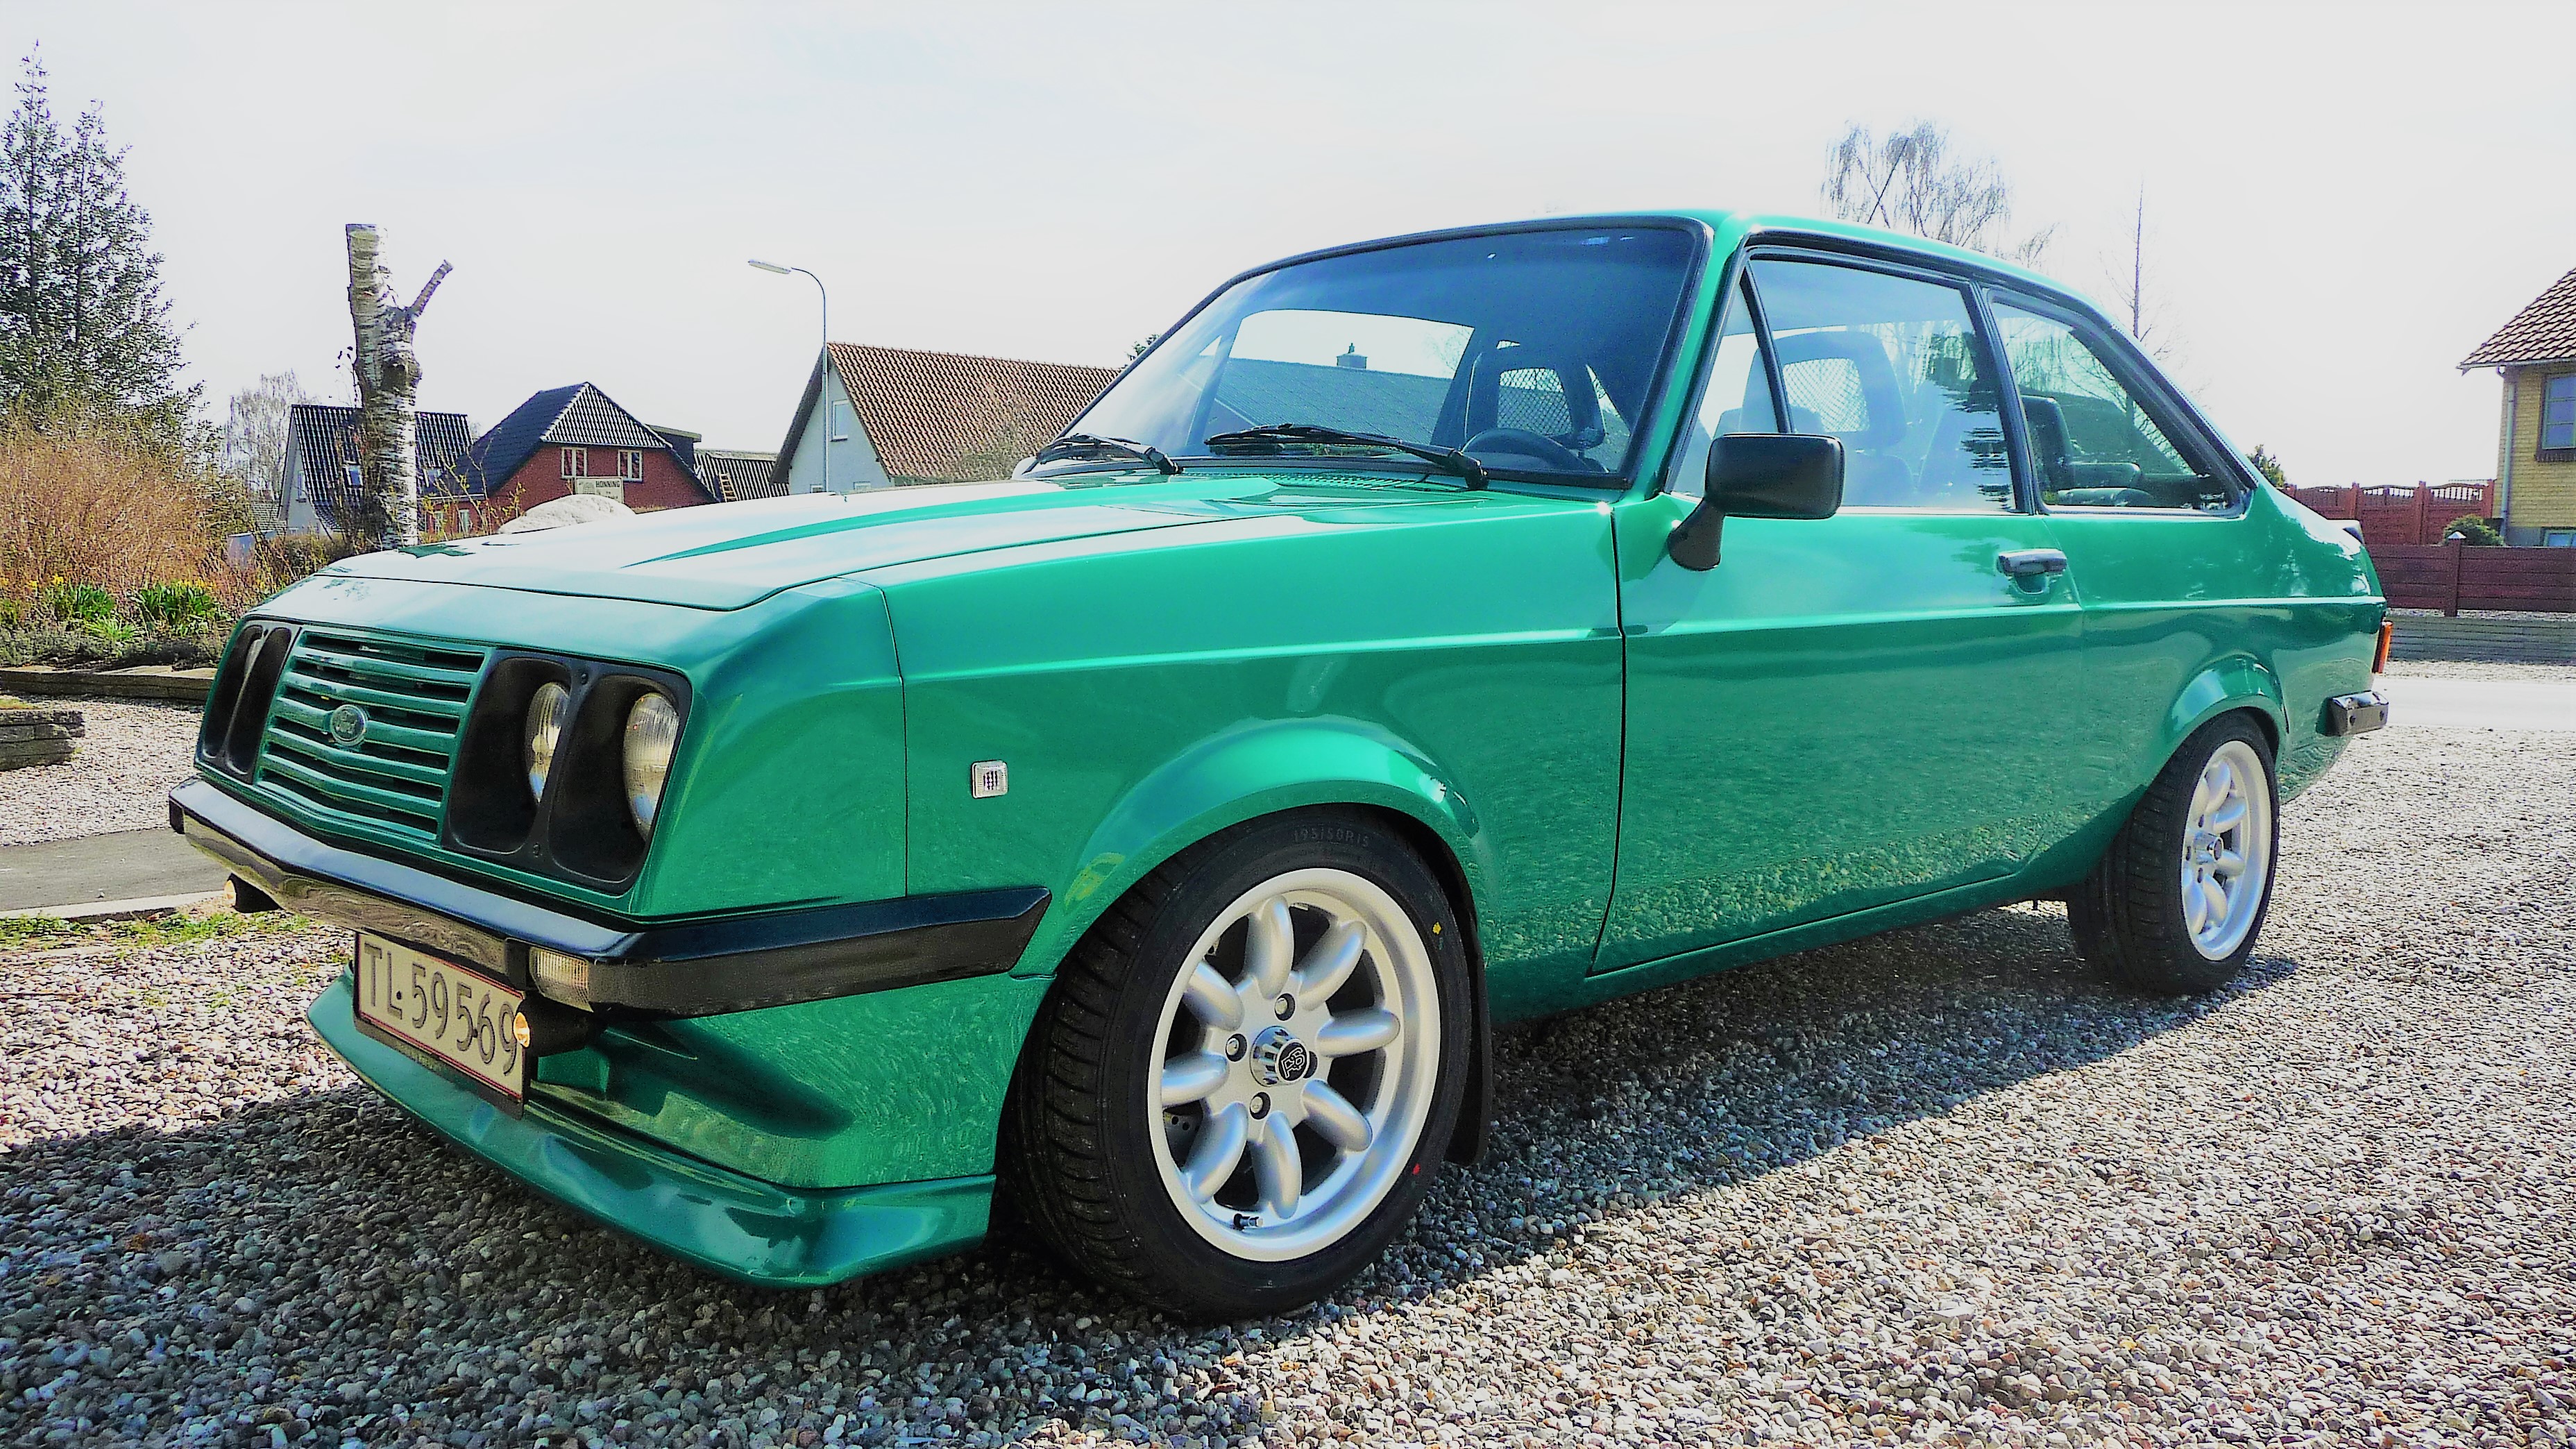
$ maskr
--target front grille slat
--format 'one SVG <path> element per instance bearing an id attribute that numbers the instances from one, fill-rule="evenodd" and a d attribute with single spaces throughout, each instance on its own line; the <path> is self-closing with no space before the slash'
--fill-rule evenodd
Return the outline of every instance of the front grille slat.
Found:
<path id="1" fill-rule="evenodd" d="M 287 730 L 276 730 L 269 736 L 272 747 L 289 749 L 335 775 L 368 784 L 382 783 L 368 777 L 375 776 L 427 788 L 433 806 L 443 790 L 448 772 L 445 761 L 433 766 L 389 755 L 351 751 Z"/>
<path id="2" fill-rule="evenodd" d="M 307 628 L 297 637 L 269 715 L 257 781 L 307 809 L 357 819 L 424 839 L 437 837 L 459 737 L 485 654 L 437 642 L 386 639 Z M 355 705 L 367 714 L 363 735 L 344 745 L 331 732 L 332 715 L 343 705 Z"/>
<path id="3" fill-rule="evenodd" d="M 465 701 L 402 693 L 354 685 L 293 671 L 287 676 L 285 687 L 305 691 L 338 703 L 354 703 L 371 708 L 379 706 L 461 720 L 465 710 Z"/>

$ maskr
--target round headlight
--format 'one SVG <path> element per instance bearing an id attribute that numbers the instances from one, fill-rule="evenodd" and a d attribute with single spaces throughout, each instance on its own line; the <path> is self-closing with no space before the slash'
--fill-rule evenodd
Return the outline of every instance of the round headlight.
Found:
<path id="1" fill-rule="evenodd" d="M 525 731 L 525 760 L 527 780 L 533 796 L 542 799 L 563 729 L 569 698 L 568 690 L 559 683 L 547 682 L 535 691 L 528 708 Z"/>
<path id="2" fill-rule="evenodd" d="M 627 802 L 636 827 L 649 839 L 654 824 L 679 730 L 679 713 L 667 698 L 658 692 L 640 694 L 630 709 L 623 731 L 623 772 Z"/>

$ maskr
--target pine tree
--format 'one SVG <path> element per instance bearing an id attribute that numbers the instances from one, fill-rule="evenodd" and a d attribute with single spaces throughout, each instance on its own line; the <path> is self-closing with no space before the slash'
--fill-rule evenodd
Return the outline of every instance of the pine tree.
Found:
<path id="1" fill-rule="evenodd" d="M 123 149 L 109 145 L 101 111 L 93 104 L 65 134 L 51 110 L 41 63 L 32 55 L 25 59 L 17 108 L 0 131 L 0 413 L 43 420 L 66 414 L 131 421 L 172 446 L 181 445 L 201 388 L 179 388 L 180 340 L 160 291 L 160 255 L 149 250 L 149 216 L 126 192 Z"/>

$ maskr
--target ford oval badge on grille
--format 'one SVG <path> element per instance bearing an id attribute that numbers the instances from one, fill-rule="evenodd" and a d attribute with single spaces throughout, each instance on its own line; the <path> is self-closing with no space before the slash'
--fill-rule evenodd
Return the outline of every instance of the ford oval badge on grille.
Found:
<path id="1" fill-rule="evenodd" d="M 368 716 L 362 708 L 352 704 L 342 704 L 332 710 L 328 717 L 329 732 L 334 742 L 343 747 L 355 746 L 364 738 L 368 724 Z"/>

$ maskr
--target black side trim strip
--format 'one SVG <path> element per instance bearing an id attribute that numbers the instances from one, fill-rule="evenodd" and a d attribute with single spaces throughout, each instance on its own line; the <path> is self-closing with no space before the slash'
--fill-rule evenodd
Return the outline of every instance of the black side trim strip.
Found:
<path id="1" fill-rule="evenodd" d="M 591 961 L 591 1003 L 669 1017 L 712 1015 L 997 973 L 1015 966 L 1052 898 L 1042 887 L 1009 888 L 759 914 L 643 928 L 601 924 L 314 839 L 199 780 L 184 783 L 170 794 L 175 827 L 192 843 L 293 910 L 345 928 L 366 930 L 491 971 L 519 990 L 532 990 L 526 948 L 537 946 Z"/>

